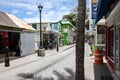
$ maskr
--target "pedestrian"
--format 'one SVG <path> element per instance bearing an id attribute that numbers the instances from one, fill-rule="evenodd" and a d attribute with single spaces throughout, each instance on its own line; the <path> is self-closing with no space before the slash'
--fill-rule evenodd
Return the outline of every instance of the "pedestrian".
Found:
<path id="1" fill-rule="evenodd" d="M 45 38 L 44 43 L 44 47 L 46 51 L 48 48 L 48 42 Z"/>
<path id="2" fill-rule="evenodd" d="M 57 46 L 57 41 L 58 40 L 54 39 L 54 48 L 58 47 Z"/>

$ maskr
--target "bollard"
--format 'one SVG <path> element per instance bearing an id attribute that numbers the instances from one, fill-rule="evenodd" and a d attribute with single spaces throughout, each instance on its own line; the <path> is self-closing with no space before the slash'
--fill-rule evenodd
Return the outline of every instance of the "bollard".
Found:
<path id="1" fill-rule="evenodd" d="M 5 67 L 9 67 L 9 57 L 5 57 Z"/>
<path id="2" fill-rule="evenodd" d="M 57 51 L 59 51 L 58 41 L 57 44 Z"/>
<path id="3" fill-rule="evenodd" d="M 8 67 L 10 65 L 9 62 L 8 51 L 9 50 L 7 46 L 5 49 L 6 56 L 5 57 L 5 67 Z"/>

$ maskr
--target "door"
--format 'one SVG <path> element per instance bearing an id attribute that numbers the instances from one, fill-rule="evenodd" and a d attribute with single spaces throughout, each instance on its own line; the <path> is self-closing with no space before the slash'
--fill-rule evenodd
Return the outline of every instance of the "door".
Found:
<path id="1" fill-rule="evenodd" d="M 115 72 L 119 78 L 120 74 L 120 27 L 118 25 L 115 30 L 115 39 L 114 37 L 115 41 L 115 59 L 114 57 L 115 61 Z"/>
<path id="2" fill-rule="evenodd" d="M 119 35 L 120 31 L 120 29 L 117 25 L 115 33 L 115 70 L 118 71 L 120 70 L 120 49 L 119 51 L 120 47 L 120 33 Z"/>
<path id="3" fill-rule="evenodd" d="M 21 56 L 22 56 L 34 53 L 35 51 L 35 33 L 24 33 L 26 32 L 20 34 L 21 44 L 21 53 L 22 51 Z"/>

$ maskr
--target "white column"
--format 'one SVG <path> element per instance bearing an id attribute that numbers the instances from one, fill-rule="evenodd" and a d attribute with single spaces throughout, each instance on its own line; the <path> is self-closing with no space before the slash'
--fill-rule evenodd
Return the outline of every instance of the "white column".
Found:
<path id="1" fill-rule="evenodd" d="M 89 0 L 89 30 L 92 34 L 92 6 L 91 8 L 92 3 L 91 0 Z"/>

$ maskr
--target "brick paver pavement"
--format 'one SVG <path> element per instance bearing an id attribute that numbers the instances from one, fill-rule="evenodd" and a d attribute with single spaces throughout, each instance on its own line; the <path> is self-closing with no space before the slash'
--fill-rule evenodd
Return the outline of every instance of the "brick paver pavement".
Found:
<path id="1" fill-rule="evenodd" d="M 9 67 L 5 67 L 4 65 L 4 61 L 3 63 L 0 63 L 0 72 L 2 72 L 6 71 L 10 69 L 14 69 L 13 68 L 21 66 L 35 61 L 42 59 L 42 58 L 50 56 L 56 54 L 69 48 L 75 46 L 74 44 L 72 45 L 71 45 L 59 47 L 59 49 L 58 53 L 56 49 L 49 50 L 45 50 L 45 56 L 43 57 L 37 56 L 37 53 L 29 55 L 22 57 L 12 60 L 10 60 L 10 66 Z"/>
<path id="2" fill-rule="evenodd" d="M 85 65 L 85 76 L 86 80 L 114 80 L 112 79 L 111 79 L 111 75 L 107 67 L 105 61 L 103 65 L 95 65 L 94 62 L 94 56 L 90 56 L 90 54 L 92 54 L 90 47 L 87 42 L 86 44 L 85 42 L 85 57 L 84 59 L 85 63 L 84 67 Z M 65 46 L 58 48 L 60 49 L 58 53 L 56 50 L 57 49 L 50 50 L 46 50 L 45 52 L 45 56 L 43 57 L 38 57 L 37 54 L 28 55 L 24 57 L 23 57 L 13 60 L 10 61 L 10 66 L 8 67 L 4 67 L 4 63 L 1 63 L 0 66 L 0 72 L 2 72 L 6 71 L 10 69 L 12 69 L 16 67 L 24 65 L 32 62 L 35 61 L 39 60 L 45 57 L 48 57 L 52 55 L 56 54 L 69 48 L 74 46 L 76 45 L 68 45 L 70 46 Z M 105 78 L 107 79 L 104 79 Z"/>

